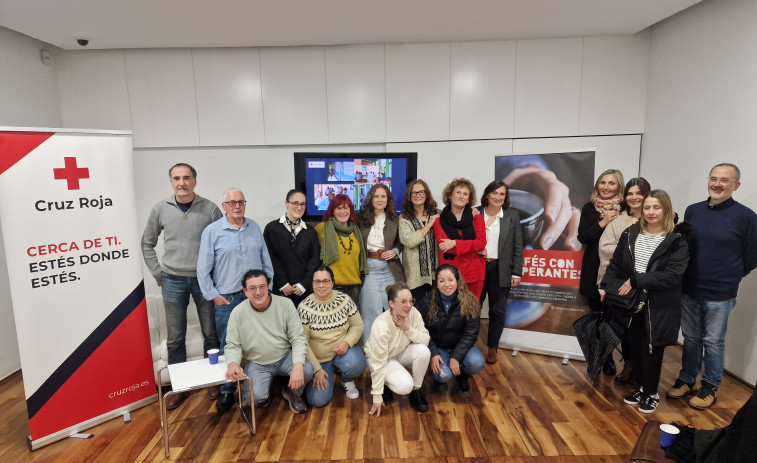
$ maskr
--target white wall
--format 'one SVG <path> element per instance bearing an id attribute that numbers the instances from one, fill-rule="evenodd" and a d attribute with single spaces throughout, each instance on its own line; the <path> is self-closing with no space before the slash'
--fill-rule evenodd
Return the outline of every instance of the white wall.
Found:
<path id="1" fill-rule="evenodd" d="M 324 47 L 279 47 L 273 48 L 56 51 L 56 61 L 61 69 L 58 81 L 64 126 L 118 129 L 133 129 L 136 148 L 406 142 L 641 133 L 643 128 L 649 34 L 643 33 L 633 36 L 462 43 L 402 44 L 377 44 Z"/>
<path id="2" fill-rule="evenodd" d="M 757 211 L 757 101 L 755 94 L 757 79 L 757 3 L 752 0 L 707 0 L 682 12 L 652 28 L 645 132 L 642 152 L 641 173 L 656 187 L 662 187 L 670 193 L 677 211 L 682 213 L 687 205 L 707 198 L 705 178 L 713 165 L 720 162 L 736 163 L 742 171 L 742 186 L 733 197 Z M 736 307 L 731 315 L 726 343 L 726 368 L 753 385 L 757 379 L 757 276 L 753 273 L 742 282 Z"/>
<path id="3" fill-rule="evenodd" d="M 52 50 L 50 46 L 0 26 L 0 86 L 0 126 L 21 126 L 56 127 L 61 125 L 54 65 L 44 65 L 41 60 L 41 48 Z M 4 296 L 0 298 L 0 379 L 4 378 L 20 368 L 20 364 L 13 312 L 10 297 L 10 287 L 5 259 L 4 244 L 0 233 L 0 294 Z"/>

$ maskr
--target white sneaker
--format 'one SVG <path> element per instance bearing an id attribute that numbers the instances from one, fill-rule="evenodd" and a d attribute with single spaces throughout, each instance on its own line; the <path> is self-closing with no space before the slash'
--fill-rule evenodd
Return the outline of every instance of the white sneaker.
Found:
<path id="1" fill-rule="evenodd" d="M 350 399 L 357 399 L 359 396 L 359 392 L 355 385 L 354 381 L 352 381 L 348 382 L 342 383 L 342 385 L 345 390 L 346 396 Z"/>

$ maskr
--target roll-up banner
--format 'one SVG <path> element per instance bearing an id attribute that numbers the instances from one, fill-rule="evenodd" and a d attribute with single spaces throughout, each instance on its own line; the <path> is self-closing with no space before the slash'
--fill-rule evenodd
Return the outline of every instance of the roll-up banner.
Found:
<path id="1" fill-rule="evenodd" d="M 32 450 L 126 413 L 157 400 L 153 371 L 144 291 L 134 188 L 131 134 L 126 132 L 84 131 L 0 127 L 0 214 L 30 427 L 29 445 Z"/>
<path id="2" fill-rule="evenodd" d="M 507 155 L 495 156 L 495 178 L 505 181 L 510 187 L 510 207 L 515 208 L 520 216 L 524 243 L 522 279 L 520 285 L 511 289 L 506 308 L 505 329 L 500 344 L 508 348 L 555 355 L 568 358 L 583 359 L 583 355 L 574 334 L 572 323 L 589 311 L 587 299 L 579 293 L 583 248 L 577 237 L 581 207 L 590 200 L 594 182 L 595 152 L 588 151 L 559 153 Z"/>

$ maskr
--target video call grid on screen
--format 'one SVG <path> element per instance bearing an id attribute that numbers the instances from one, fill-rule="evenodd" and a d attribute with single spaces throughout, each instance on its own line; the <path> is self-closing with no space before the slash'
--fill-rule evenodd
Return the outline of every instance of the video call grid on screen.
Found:
<path id="1" fill-rule="evenodd" d="M 417 153 L 396 153 L 376 155 L 378 153 L 336 153 L 332 154 L 316 153 L 295 153 L 296 184 L 306 193 L 307 199 L 306 219 L 320 220 L 333 197 L 338 194 L 346 194 L 353 202 L 357 211 L 360 209 L 370 188 L 377 184 L 384 184 L 393 193 L 397 210 L 399 214 L 405 188 L 409 180 L 415 179 Z"/>

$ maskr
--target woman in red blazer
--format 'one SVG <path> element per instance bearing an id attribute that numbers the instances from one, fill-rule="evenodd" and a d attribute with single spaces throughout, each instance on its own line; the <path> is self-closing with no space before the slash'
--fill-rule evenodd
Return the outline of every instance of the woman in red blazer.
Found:
<path id="1" fill-rule="evenodd" d="M 486 233 L 483 215 L 478 214 L 474 216 L 472 206 L 476 200 L 476 193 L 474 185 L 467 179 L 458 178 L 451 181 L 444 189 L 442 195 L 442 200 L 445 206 L 439 218 L 434 224 L 434 231 L 436 240 L 439 247 L 440 264 L 449 264 L 457 267 L 467 284 L 469 289 L 473 294 L 480 295 L 483 289 L 485 273 L 485 257 L 480 254 L 486 247 Z"/>

